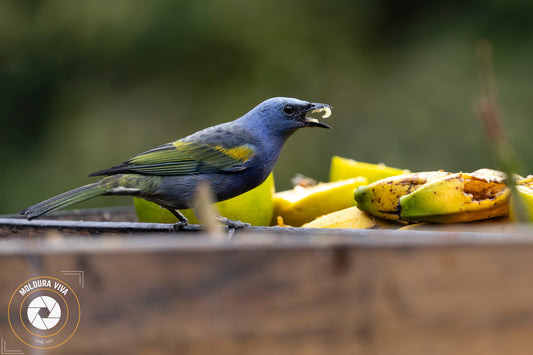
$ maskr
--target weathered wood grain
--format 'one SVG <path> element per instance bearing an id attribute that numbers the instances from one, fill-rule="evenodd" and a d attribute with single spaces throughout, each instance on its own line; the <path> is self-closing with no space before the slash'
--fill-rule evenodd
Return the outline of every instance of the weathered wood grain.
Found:
<path id="1" fill-rule="evenodd" d="M 39 238 L 28 241 L 18 239 L 0 240 L 0 314 L 7 314 L 7 301 L 18 284 L 33 276 L 50 275 L 71 283 L 78 294 L 82 310 L 81 324 L 73 338 L 59 348 L 56 353 L 87 354 L 465 354 L 530 354 L 533 346 L 533 289 L 530 282 L 533 271 L 533 245 L 527 232 L 483 238 L 483 234 L 375 231 L 354 234 L 320 235 L 237 234 L 232 241 L 215 241 L 200 233 L 170 237 L 147 235 L 133 237 L 67 238 Z M 5 318 L 0 317 L 0 332 L 10 348 L 19 348 L 30 354 L 12 335 Z M 60 270 L 84 270 L 86 287 L 77 286 L 75 280 L 61 274 Z"/>

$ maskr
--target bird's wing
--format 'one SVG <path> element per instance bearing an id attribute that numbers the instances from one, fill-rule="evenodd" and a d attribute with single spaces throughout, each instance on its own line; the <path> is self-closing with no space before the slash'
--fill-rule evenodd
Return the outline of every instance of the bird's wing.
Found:
<path id="1" fill-rule="evenodd" d="M 228 172 L 237 171 L 245 169 L 244 163 L 250 159 L 254 154 L 255 150 L 253 146 L 249 144 L 239 145 L 231 147 L 225 147 L 220 145 L 210 144 L 202 144 L 194 142 L 184 142 L 180 140 L 161 146 L 140 154 L 117 166 L 91 174 L 92 175 L 110 175 L 120 173 L 138 173 L 152 175 L 181 175 L 205 173 Z"/>

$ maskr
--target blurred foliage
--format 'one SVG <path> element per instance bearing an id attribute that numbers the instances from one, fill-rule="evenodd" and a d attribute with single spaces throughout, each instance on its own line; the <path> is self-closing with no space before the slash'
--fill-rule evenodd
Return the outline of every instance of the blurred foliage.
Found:
<path id="1" fill-rule="evenodd" d="M 391 166 L 419 170 L 471 171 L 481 167 L 493 167 L 480 125 L 471 107 L 480 90 L 474 46 L 482 38 L 494 43 L 494 70 L 504 118 L 517 152 L 528 170 L 520 173 L 533 173 L 533 158 L 529 153 L 532 104 L 528 94 L 533 90 L 530 60 L 533 50 L 533 3 L 522 1 L 445 1 L 279 0 L 257 1 L 230 0 L 174 1 L 160 0 L 22 1 L 0 1 L 0 157 L 1 164 L 0 213 L 12 213 L 52 195 L 89 182 L 88 173 L 117 164 L 138 153 L 211 125 L 235 119 L 263 100 L 275 96 L 288 96 L 333 104 L 332 131 L 309 129 L 298 132 L 288 142 L 275 170 L 277 189 L 287 188 L 293 174 L 302 173 L 323 180 L 327 179 L 330 157 L 335 154 L 367 162 L 384 162 Z M 85 206 L 131 203 L 127 200 L 102 198 Z"/>

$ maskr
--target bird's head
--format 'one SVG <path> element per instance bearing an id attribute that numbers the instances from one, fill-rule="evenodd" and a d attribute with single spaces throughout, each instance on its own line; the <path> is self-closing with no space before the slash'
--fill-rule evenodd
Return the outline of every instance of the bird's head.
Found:
<path id="1" fill-rule="evenodd" d="M 330 126 L 318 120 L 318 118 L 328 118 L 331 114 L 331 106 L 323 103 L 313 103 L 293 98 L 276 97 L 266 100 L 253 109 L 247 116 L 252 116 L 258 118 L 262 126 L 266 127 L 274 131 L 282 132 L 289 134 L 300 128 L 307 127 L 314 127 L 331 128 Z"/>

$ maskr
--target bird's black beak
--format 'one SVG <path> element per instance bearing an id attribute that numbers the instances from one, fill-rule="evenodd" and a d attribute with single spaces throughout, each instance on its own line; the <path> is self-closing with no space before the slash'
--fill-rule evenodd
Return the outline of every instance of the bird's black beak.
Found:
<path id="1" fill-rule="evenodd" d="M 313 103 L 305 112 L 303 116 L 303 121 L 306 127 L 315 127 L 330 128 L 332 127 L 320 121 L 312 116 L 314 114 L 322 114 L 320 118 L 327 118 L 331 116 L 331 106 L 326 104 L 318 103 Z"/>

